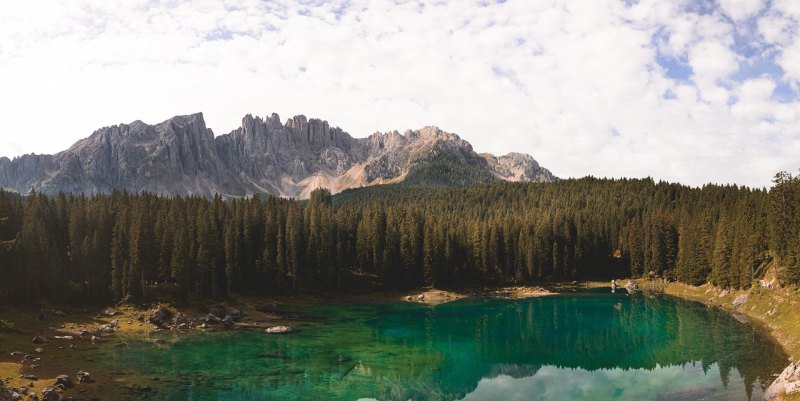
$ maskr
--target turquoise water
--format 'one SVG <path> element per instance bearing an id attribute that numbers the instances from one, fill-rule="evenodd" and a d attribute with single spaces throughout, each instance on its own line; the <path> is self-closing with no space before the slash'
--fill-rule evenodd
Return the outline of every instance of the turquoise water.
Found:
<path id="1" fill-rule="evenodd" d="M 270 335 L 257 331 L 200 334 L 180 337 L 164 336 L 165 344 L 158 345 L 137 341 L 111 349 L 101 362 L 108 368 L 160 377 L 167 384 L 147 399 L 182 400 L 511 400 L 643 400 L 666 401 L 714 400 L 727 401 L 760 399 L 764 387 L 787 363 L 779 347 L 757 327 L 741 322 L 724 312 L 701 304 L 664 297 L 613 295 L 604 290 L 525 300 L 476 299 L 456 302 L 433 307 L 404 303 L 322 305 L 303 309 L 296 334 Z"/>

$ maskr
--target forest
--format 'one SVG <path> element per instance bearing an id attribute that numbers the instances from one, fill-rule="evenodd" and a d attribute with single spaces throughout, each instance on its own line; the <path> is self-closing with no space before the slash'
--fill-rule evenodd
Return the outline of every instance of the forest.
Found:
<path id="1" fill-rule="evenodd" d="M 51 197 L 35 193 L 24 196 L 0 190 L 0 301 L 9 302 L 40 300 L 95 302 L 208 298 L 221 299 L 233 294 L 282 294 L 310 291 L 326 293 L 427 286 L 452 287 L 655 275 L 692 284 L 709 282 L 722 287 L 749 288 L 769 264 L 780 266 L 784 283 L 800 284 L 800 180 L 787 173 L 778 173 L 770 190 L 716 184 L 697 188 L 646 179 L 572 179 L 549 183 L 493 183 L 456 187 L 388 185 L 349 190 L 335 196 L 319 188 L 305 201 L 263 196 L 229 200 L 122 193 L 92 196 L 63 194 Z"/>

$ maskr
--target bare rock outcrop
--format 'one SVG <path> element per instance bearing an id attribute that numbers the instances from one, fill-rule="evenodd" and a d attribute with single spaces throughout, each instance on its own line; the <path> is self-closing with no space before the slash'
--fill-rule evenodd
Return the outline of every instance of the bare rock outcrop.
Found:
<path id="1" fill-rule="evenodd" d="M 764 394 L 764 398 L 767 400 L 776 400 L 783 395 L 793 395 L 800 394 L 800 365 L 794 362 L 789 365 L 767 389 Z"/>
<path id="2" fill-rule="evenodd" d="M 513 153 L 498 157 L 476 153 L 468 142 L 456 135 L 432 126 L 404 132 L 377 133 L 365 138 L 354 138 L 340 128 L 332 126 L 327 121 L 298 115 L 281 122 L 280 117 L 274 113 L 264 118 L 245 115 L 240 128 L 218 137 L 206 126 L 202 113 L 174 117 L 159 124 L 151 125 L 138 121 L 101 128 L 64 151 L 51 155 L 30 154 L 10 159 L 0 156 L 0 188 L 26 193 L 30 190 L 51 194 L 66 192 L 89 194 L 108 193 L 117 190 L 174 195 L 224 196 L 229 197 L 268 193 L 280 196 L 305 198 L 317 187 L 329 188 L 333 193 L 362 186 L 401 181 L 410 170 L 444 153 L 465 165 L 482 170 L 499 180 L 549 182 L 556 180 L 552 173 L 540 166 L 529 154 Z"/>

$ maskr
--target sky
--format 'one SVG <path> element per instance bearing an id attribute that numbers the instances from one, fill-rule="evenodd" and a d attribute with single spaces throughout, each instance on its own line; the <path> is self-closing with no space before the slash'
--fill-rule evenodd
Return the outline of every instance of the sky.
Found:
<path id="1" fill-rule="evenodd" d="M 140 120 L 153 124 L 177 115 L 203 112 L 207 124 L 218 136 L 238 128 L 245 113 L 264 116 L 276 111 L 284 120 L 298 114 L 324 119 L 359 138 L 378 131 L 414 129 L 434 124 L 471 142 L 476 151 L 503 154 L 513 151 L 529 153 L 559 177 L 649 177 L 696 186 L 711 182 L 768 187 L 777 170 L 798 171 L 800 160 L 800 0 L 516 0 L 496 1 L 244 0 L 176 1 L 36 0 L 0 4 L 0 156 L 58 152 L 101 127 Z"/>

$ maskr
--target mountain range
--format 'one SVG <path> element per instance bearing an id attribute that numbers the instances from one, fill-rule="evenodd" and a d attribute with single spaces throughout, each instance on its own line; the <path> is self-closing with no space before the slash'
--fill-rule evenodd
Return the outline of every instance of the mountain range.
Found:
<path id="1" fill-rule="evenodd" d="M 350 188 L 389 183 L 432 185 L 455 185 L 499 181 L 551 182 L 558 179 L 528 154 L 512 153 L 501 156 L 475 152 L 469 142 L 433 126 L 399 132 L 376 133 L 364 138 L 354 138 L 338 127 L 333 127 L 326 121 L 299 115 L 282 122 L 276 113 L 264 118 L 245 115 L 240 127 L 230 133 L 217 136 L 206 126 L 202 113 L 172 117 L 158 124 L 150 125 L 138 121 L 101 128 L 64 151 L 51 155 L 28 154 L 14 158 L 0 157 L 0 188 L 23 193 L 33 190 L 49 194 L 64 192 L 91 194 L 123 190 L 130 192 L 146 191 L 159 194 L 233 197 L 264 193 L 288 197 L 306 198 L 317 187 L 329 188 L 334 194 Z"/>

